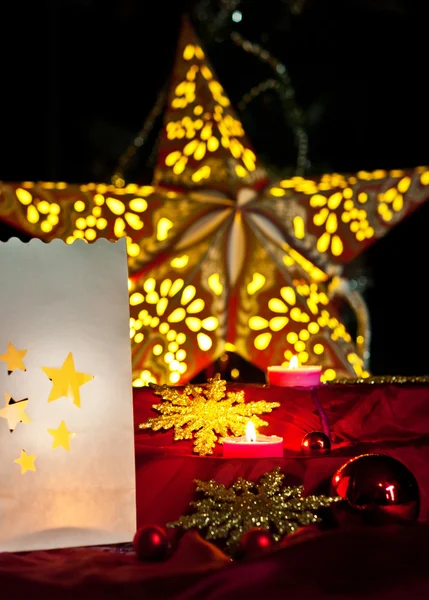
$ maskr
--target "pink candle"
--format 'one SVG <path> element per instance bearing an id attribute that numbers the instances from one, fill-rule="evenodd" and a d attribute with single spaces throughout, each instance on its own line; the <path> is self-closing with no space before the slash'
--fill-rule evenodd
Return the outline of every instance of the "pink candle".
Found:
<path id="1" fill-rule="evenodd" d="M 268 379 L 268 383 L 273 386 L 284 387 L 292 387 L 311 388 L 319 386 L 321 377 L 322 370 L 322 366 L 300 366 L 297 357 L 293 356 L 290 362 L 289 366 L 268 366 L 267 371 Z"/>
<path id="2" fill-rule="evenodd" d="M 223 456 L 227 458 L 272 458 L 283 457 L 283 438 L 276 436 L 257 435 L 253 424 L 250 420 L 246 427 L 246 435 L 239 437 L 231 437 L 223 439 Z"/>

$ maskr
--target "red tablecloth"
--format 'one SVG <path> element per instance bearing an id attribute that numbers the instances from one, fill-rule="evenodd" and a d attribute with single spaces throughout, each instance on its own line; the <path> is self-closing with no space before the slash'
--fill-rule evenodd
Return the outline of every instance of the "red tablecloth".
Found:
<path id="1" fill-rule="evenodd" d="M 286 484 L 303 484 L 307 492 L 323 489 L 337 469 L 350 458 L 365 453 L 385 453 L 402 461 L 415 474 L 421 489 L 421 520 L 429 516 L 429 386 L 383 385 L 323 386 L 317 394 L 328 417 L 333 443 L 333 452 L 327 457 L 307 457 L 302 454 L 300 444 L 305 433 L 321 429 L 320 419 L 309 392 L 262 386 L 244 386 L 247 401 L 262 399 L 281 402 L 281 406 L 263 417 L 269 424 L 262 433 L 283 436 L 285 449 L 283 459 L 246 460 L 222 458 L 222 446 L 217 446 L 213 455 L 208 457 L 200 457 L 192 453 L 192 441 L 172 442 L 172 431 L 154 433 L 141 430 L 136 436 L 137 483 L 137 510 L 139 525 L 150 522 L 162 525 L 177 518 L 186 510 L 194 492 L 194 479 L 211 480 L 228 485 L 240 476 L 253 480 L 280 464 L 286 475 Z M 157 414 L 151 406 L 161 400 L 148 387 L 136 392 L 135 413 L 135 425 Z"/>
<path id="2" fill-rule="evenodd" d="M 285 440 L 285 456 L 283 460 L 240 461 L 222 459 L 221 448 L 209 459 L 193 456 L 189 442 L 172 442 L 171 432 L 155 434 L 141 431 L 136 434 L 137 506 L 139 524 L 150 523 L 164 524 L 182 514 L 193 494 L 193 478 L 212 479 L 229 484 L 239 475 L 253 479 L 280 463 L 290 483 L 302 482 L 307 490 L 320 488 L 348 458 L 367 452 L 386 453 L 404 462 L 417 478 L 421 492 L 420 522 L 403 526 L 348 529 L 343 527 L 330 531 L 310 531 L 289 537 L 278 547 L 257 559 L 232 563 L 224 554 L 192 532 L 185 535 L 172 557 L 163 564 L 139 563 L 132 552 L 114 550 L 82 549 L 20 554 L 0 554 L 0 597 L 22 598 L 36 595 L 44 600 L 76 598 L 82 600 L 104 598 L 194 600 L 246 597 L 330 598 L 348 598 L 352 595 L 364 598 L 429 598 L 429 578 L 426 561 L 429 543 L 428 509 L 429 505 L 429 386 L 400 385 L 378 386 L 356 385 L 321 388 L 319 397 L 329 418 L 334 444 L 330 456 L 315 458 L 304 458 L 298 448 L 305 432 L 321 428 L 309 393 L 253 386 L 245 387 L 248 400 L 263 398 L 270 400 L 281 399 L 282 405 L 267 418 L 270 424 L 265 433 L 281 434 Z M 135 396 L 135 415 L 136 425 L 153 413 L 150 406 L 159 400 L 148 390 L 139 390 Z"/>

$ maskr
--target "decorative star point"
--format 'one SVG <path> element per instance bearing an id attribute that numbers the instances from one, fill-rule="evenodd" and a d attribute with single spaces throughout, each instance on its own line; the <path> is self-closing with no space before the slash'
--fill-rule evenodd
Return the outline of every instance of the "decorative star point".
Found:
<path id="1" fill-rule="evenodd" d="M 6 362 L 7 366 L 8 372 L 12 372 L 18 370 L 26 371 L 26 368 L 24 364 L 23 360 L 27 353 L 27 350 L 18 350 L 12 343 L 8 343 L 8 348 L 5 354 L 0 355 L 0 360 Z"/>
<path id="2" fill-rule="evenodd" d="M 59 447 L 63 447 L 65 450 L 70 451 L 70 441 L 75 437 L 75 433 L 69 431 L 63 419 L 57 429 L 47 429 L 48 433 L 53 436 L 53 440 L 52 449 Z"/>
<path id="3" fill-rule="evenodd" d="M 185 384 L 222 355 L 227 346 L 262 371 L 272 364 L 286 364 L 296 354 L 302 364 L 322 365 L 324 381 L 367 376 L 370 330 L 365 302 L 356 290 L 338 284 L 344 266 L 429 199 L 429 168 L 365 172 L 345 175 L 325 174 L 320 177 L 294 177 L 270 183 L 246 136 L 244 129 L 189 22 L 185 20 L 179 41 L 152 186 L 90 184 L 65 186 L 60 182 L 0 184 L 0 215 L 10 224 L 44 240 L 63 238 L 68 244 L 79 238 L 91 242 L 99 238 L 126 238 L 130 275 L 130 335 L 132 342 L 133 386 L 140 387 L 150 382 Z M 357 322 L 355 342 L 346 328 L 341 310 L 344 300 L 352 309 Z"/>
<path id="4" fill-rule="evenodd" d="M 73 355 L 70 351 L 61 368 L 46 367 L 42 367 L 42 370 L 52 382 L 52 388 L 47 402 L 52 402 L 63 397 L 67 397 L 71 399 L 76 406 L 80 408 L 81 404 L 80 395 L 80 387 L 92 380 L 94 376 L 84 373 L 76 372 Z"/>
<path id="5" fill-rule="evenodd" d="M 28 455 L 25 450 L 21 449 L 21 456 L 13 461 L 21 466 L 21 474 L 25 474 L 28 471 L 36 471 L 36 467 L 35 467 L 34 463 L 37 457 L 34 455 Z"/>

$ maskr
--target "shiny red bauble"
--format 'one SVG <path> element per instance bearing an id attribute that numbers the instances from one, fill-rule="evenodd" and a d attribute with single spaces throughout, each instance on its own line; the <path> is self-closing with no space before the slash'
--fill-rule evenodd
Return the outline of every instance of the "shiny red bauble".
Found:
<path id="1" fill-rule="evenodd" d="M 262 528 L 253 528 L 245 533 L 240 540 L 239 552 L 239 556 L 243 558 L 250 558 L 261 553 L 271 547 L 275 543 L 270 532 Z"/>
<path id="2" fill-rule="evenodd" d="M 331 443 L 329 437 L 325 433 L 318 431 L 312 431 L 304 436 L 301 443 L 301 450 L 306 454 L 315 456 L 328 454 L 331 450 Z"/>
<path id="3" fill-rule="evenodd" d="M 419 517 L 420 497 L 418 484 L 414 476 L 406 466 L 398 460 L 390 456 L 378 454 L 368 454 L 359 456 L 350 460 L 337 471 L 332 479 L 331 494 L 342 497 L 353 510 L 360 512 L 365 522 L 377 525 L 405 521 L 414 521 Z"/>
<path id="4" fill-rule="evenodd" d="M 169 541 L 166 533 L 164 529 L 156 525 L 145 525 L 138 529 L 133 540 L 133 546 L 139 560 L 160 561 L 164 560 L 167 558 L 169 550 Z"/>

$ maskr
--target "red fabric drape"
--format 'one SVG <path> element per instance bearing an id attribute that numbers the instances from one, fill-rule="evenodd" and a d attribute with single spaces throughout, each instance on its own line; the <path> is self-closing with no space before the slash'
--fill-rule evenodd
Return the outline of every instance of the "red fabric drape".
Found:
<path id="1" fill-rule="evenodd" d="M 420 523 L 401 526 L 348 528 L 343 526 L 331 531 L 303 530 L 258 559 L 233 563 L 220 551 L 193 532 L 185 534 L 169 561 L 157 564 L 139 562 L 132 552 L 121 552 L 117 550 L 81 549 L 21 554 L 0 554 L 0 588 L 2 597 L 26 598 L 35 594 L 45 600 L 77 598 L 84 600 L 103 598 L 194 600 L 202 598 L 211 600 L 286 596 L 292 599 L 350 598 L 351 594 L 364 598 L 429 598 L 429 579 L 426 562 L 429 543 L 429 386 L 390 385 L 386 386 L 357 385 L 353 386 L 324 386 L 319 393 L 319 398 L 328 416 L 332 432 L 333 450 L 329 456 L 310 458 L 300 454 L 300 441 L 305 433 L 320 428 L 320 421 L 308 392 L 260 386 L 244 386 L 248 401 L 262 398 L 281 401 L 281 406 L 268 416 L 269 425 L 263 433 L 282 435 L 285 441 L 285 458 L 256 461 L 224 460 L 220 446 L 212 457 L 201 458 L 192 454 L 192 443 L 172 441 L 172 432 L 156 433 L 136 431 L 137 507 L 139 525 L 146 523 L 164 524 L 186 511 L 194 489 L 193 478 L 213 479 L 229 485 L 238 475 L 253 479 L 280 463 L 289 483 L 303 483 L 307 491 L 318 488 L 349 458 L 368 452 L 386 453 L 400 460 L 416 475 L 421 491 Z M 148 388 L 135 392 L 135 425 L 154 414 L 150 406 L 160 400 Z"/>
<path id="2" fill-rule="evenodd" d="M 393 385 L 384 386 L 359 384 L 347 386 L 323 386 L 317 394 L 327 415 L 333 441 L 333 450 L 330 455 L 321 457 L 306 457 L 301 453 L 300 444 L 305 433 L 321 429 L 320 419 L 308 391 L 261 386 L 243 386 L 247 401 L 262 399 L 281 402 L 281 406 L 263 418 L 270 424 L 260 433 L 283 436 L 284 442 L 284 458 L 257 460 L 223 459 L 221 445 L 217 446 L 212 456 L 200 457 L 192 453 L 192 441 L 173 442 L 172 431 L 154 433 L 140 430 L 136 435 L 137 483 L 137 511 L 139 524 L 152 522 L 161 525 L 180 516 L 187 508 L 194 492 L 194 479 L 213 480 L 228 485 L 240 476 L 253 480 L 278 465 L 282 467 L 288 484 L 304 484 L 306 492 L 318 488 L 341 466 L 350 458 L 366 453 L 385 453 L 402 461 L 415 474 L 421 490 L 421 519 L 427 519 L 429 507 L 429 386 Z M 151 406 L 161 400 L 147 387 L 135 393 L 135 425 L 157 414 Z"/>

